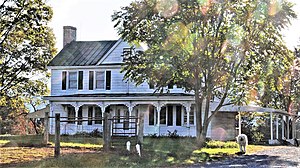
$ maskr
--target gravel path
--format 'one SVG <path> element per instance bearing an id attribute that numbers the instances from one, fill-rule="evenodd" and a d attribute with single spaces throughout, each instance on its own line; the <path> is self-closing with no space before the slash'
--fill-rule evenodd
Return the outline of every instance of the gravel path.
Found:
<path id="1" fill-rule="evenodd" d="M 300 167 L 300 148 L 298 147 L 286 146 L 276 146 L 274 148 L 258 152 L 253 154 L 237 156 L 238 157 L 229 158 L 225 160 L 213 162 L 209 162 L 203 165 L 195 165 L 195 167 L 223 167 L 221 168 L 228 167 L 239 167 L 260 168 L 277 167 L 284 168 L 289 167 L 293 168 L 296 167 Z"/>

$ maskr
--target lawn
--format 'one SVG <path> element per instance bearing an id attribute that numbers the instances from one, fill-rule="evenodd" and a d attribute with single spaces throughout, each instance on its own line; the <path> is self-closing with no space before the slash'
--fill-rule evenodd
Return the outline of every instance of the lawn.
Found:
<path id="1" fill-rule="evenodd" d="M 114 149 L 109 152 L 104 152 L 102 149 L 103 142 L 101 138 L 75 137 L 68 136 L 62 137 L 61 144 L 62 148 L 61 151 L 62 155 L 58 158 L 53 157 L 54 150 L 53 148 L 53 137 L 49 138 L 52 142 L 51 146 L 45 147 L 41 146 L 40 144 L 42 137 L 40 136 L 12 136 L 8 137 L 0 137 L 0 167 L 5 166 L 10 166 L 19 167 L 23 166 L 28 167 L 168 167 L 187 166 L 211 160 L 223 159 L 225 157 L 233 157 L 238 150 L 237 146 L 235 142 L 229 142 L 225 143 L 216 141 L 210 142 L 206 148 L 199 149 L 196 147 L 195 138 L 178 138 L 174 139 L 168 138 L 145 138 L 141 158 L 137 155 L 133 147 L 131 152 L 124 151 L 125 147 L 118 149 Z M 260 146 L 248 145 L 248 154 L 269 148 L 268 146 Z"/>

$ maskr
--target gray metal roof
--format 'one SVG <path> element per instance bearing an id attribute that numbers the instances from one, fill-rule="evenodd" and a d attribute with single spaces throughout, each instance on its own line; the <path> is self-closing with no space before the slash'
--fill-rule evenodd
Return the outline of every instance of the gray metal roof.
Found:
<path id="1" fill-rule="evenodd" d="M 85 66 L 96 65 L 100 60 L 114 45 L 117 41 L 118 40 L 113 40 L 109 41 L 73 41 L 65 46 L 52 60 L 48 65 L 49 66 Z"/>

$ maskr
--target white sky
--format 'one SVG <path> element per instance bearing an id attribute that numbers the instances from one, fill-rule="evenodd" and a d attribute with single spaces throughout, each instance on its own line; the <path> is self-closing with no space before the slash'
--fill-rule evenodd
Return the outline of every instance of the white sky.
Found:
<path id="1" fill-rule="evenodd" d="M 53 7 L 54 15 L 52 21 L 49 26 L 53 28 L 56 38 L 56 46 L 60 51 L 62 48 L 63 26 L 73 26 L 77 28 L 77 41 L 114 40 L 118 39 L 117 31 L 113 28 L 114 24 L 111 20 L 111 15 L 116 11 L 120 10 L 120 7 L 129 5 L 132 0 L 48 0 L 48 4 Z M 284 31 L 285 39 L 289 48 L 291 49 L 295 46 L 300 44 L 299 36 L 300 38 L 300 19 L 298 19 L 293 21 L 292 25 L 288 29 Z M 297 4 L 294 9 L 300 16 L 300 0 L 289 0 Z"/>

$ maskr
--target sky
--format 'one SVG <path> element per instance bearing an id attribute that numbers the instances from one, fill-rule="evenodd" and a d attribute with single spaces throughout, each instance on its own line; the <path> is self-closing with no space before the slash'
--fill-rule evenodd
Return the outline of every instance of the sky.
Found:
<path id="1" fill-rule="evenodd" d="M 77 28 L 77 41 L 87 41 L 110 40 L 114 40 L 118 39 L 117 31 L 114 28 L 114 24 L 111 20 L 111 15 L 116 11 L 120 10 L 122 6 L 128 6 L 132 0 L 48 0 L 48 4 L 53 8 L 54 15 L 51 22 L 49 26 L 52 27 L 56 38 L 56 47 L 61 51 L 63 44 L 63 26 L 73 26 Z"/>
<path id="2" fill-rule="evenodd" d="M 111 20 L 111 15 L 116 11 L 120 10 L 121 6 L 126 6 L 130 4 L 133 0 L 48 0 L 48 4 L 53 7 L 54 15 L 52 20 L 49 26 L 53 28 L 54 33 L 56 37 L 56 46 L 60 51 L 62 48 L 63 26 L 73 26 L 77 28 L 77 41 L 86 41 L 109 40 L 114 40 L 118 39 L 117 31 L 113 28 L 114 24 Z M 293 21 L 291 26 L 287 29 L 283 31 L 287 45 L 291 49 L 300 44 L 300 39 L 299 41 L 300 33 L 300 0 L 289 0 L 297 4 L 294 9 L 298 15 L 299 19 Z"/>

